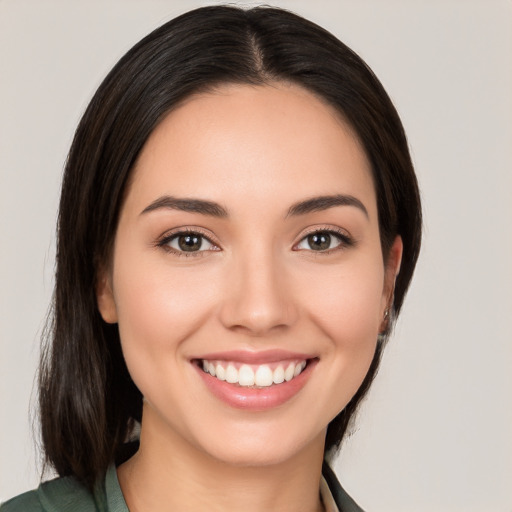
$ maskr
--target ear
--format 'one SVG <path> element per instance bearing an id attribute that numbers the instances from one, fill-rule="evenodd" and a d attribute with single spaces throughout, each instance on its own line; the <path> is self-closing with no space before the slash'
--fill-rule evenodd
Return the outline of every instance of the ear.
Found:
<path id="1" fill-rule="evenodd" d="M 384 328 L 381 330 L 386 330 L 387 328 L 389 314 L 393 304 L 394 293 L 396 277 L 398 276 L 401 264 L 403 251 L 403 245 L 402 238 L 397 235 L 391 247 L 386 261 L 382 301 L 382 308 L 381 317 L 383 320 Z"/>
<path id="2" fill-rule="evenodd" d="M 117 323 L 118 320 L 117 311 L 114 298 L 112 283 L 112 279 L 110 273 L 105 270 L 101 270 L 98 274 L 96 285 L 96 295 L 98 308 L 103 320 L 107 323 L 112 324 Z"/>

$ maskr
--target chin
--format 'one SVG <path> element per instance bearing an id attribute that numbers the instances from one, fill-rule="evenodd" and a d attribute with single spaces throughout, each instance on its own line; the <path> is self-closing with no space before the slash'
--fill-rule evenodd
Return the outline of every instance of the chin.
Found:
<path id="1" fill-rule="evenodd" d="M 325 438 L 325 429 L 316 435 L 302 435 L 298 432 L 284 435 L 276 430 L 265 435 L 265 431 L 251 432 L 237 430 L 231 431 L 230 435 L 223 439 L 217 435 L 207 446 L 203 445 L 200 449 L 208 453 L 214 459 L 225 464 L 236 467 L 264 467 L 280 465 L 311 453 L 318 455 L 323 453 Z"/>

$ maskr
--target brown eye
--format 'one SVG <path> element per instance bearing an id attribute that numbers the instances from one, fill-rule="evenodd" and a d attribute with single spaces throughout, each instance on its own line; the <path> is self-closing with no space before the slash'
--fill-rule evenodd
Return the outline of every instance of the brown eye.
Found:
<path id="1" fill-rule="evenodd" d="M 193 232 L 182 232 L 174 235 L 166 240 L 160 245 L 165 245 L 177 253 L 184 253 L 182 252 L 190 253 L 207 251 L 215 248 L 214 244 L 211 242 L 204 236 L 199 233 Z"/>
<path id="2" fill-rule="evenodd" d="M 328 250 L 331 245 L 331 235 L 327 233 L 315 233 L 307 236 L 307 242 L 310 249 L 317 251 L 321 251 Z"/>
<path id="3" fill-rule="evenodd" d="M 352 241 L 348 236 L 334 231 L 325 230 L 323 231 L 318 231 L 311 233 L 303 238 L 296 246 L 296 250 L 305 250 L 319 252 L 326 252 L 333 249 L 347 247 L 353 245 Z"/>
<path id="4" fill-rule="evenodd" d="M 183 235 L 178 236 L 177 240 L 179 248 L 183 251 L 191 252 L 200 250 L 202 245 L 202 239 L 199 235 L 193 234 L 189 234 Z"/>

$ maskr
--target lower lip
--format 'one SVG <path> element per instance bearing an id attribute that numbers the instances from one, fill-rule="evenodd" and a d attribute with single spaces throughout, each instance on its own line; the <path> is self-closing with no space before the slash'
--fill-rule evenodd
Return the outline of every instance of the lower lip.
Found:
<path id="1" fill-rule="evenodd" d="M 194 364 L 200 376 L 213 395 L 228 405 L 235 408 L 256 411 L 262 411 L 277 407 L 285 403 L 296 395 L 303 388 L 310 376 L 318 360 L 314 360 L 309 360 L 306 367 L 298 376 L 287 382 L 266 387 L 260 388 L 245 387 L 219 380 L 203 370 L 198 365 Z"/>

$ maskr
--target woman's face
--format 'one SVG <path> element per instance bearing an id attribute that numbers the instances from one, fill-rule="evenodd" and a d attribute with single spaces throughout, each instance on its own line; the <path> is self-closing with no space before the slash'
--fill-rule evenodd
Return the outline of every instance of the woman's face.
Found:
<path id="1" fill-rule="evenodd" d="M 259 465 L 285 461 L 309 447 L 322 451 L 326 427 L 354 395 L 369 369 L 401 256 L 401 242 L 397 238 L 385 266 L 381 251 L 375 193 L 369 162 L 352 131 L 331 108 L 298 86 L 275 84 L 271 86 L 226 85 L 213 92 L 192 97 L 167 116 L 150 136 L 137 162 L 122 210 L 116 235 L 111 267 L 98 286 L 98 304 L 106 322 L 118 322 L 124 356 L 131 376 L 145 398 L 142 433 L 185 447 L 198 455 L 207 455 L 232 464 Z"/>

